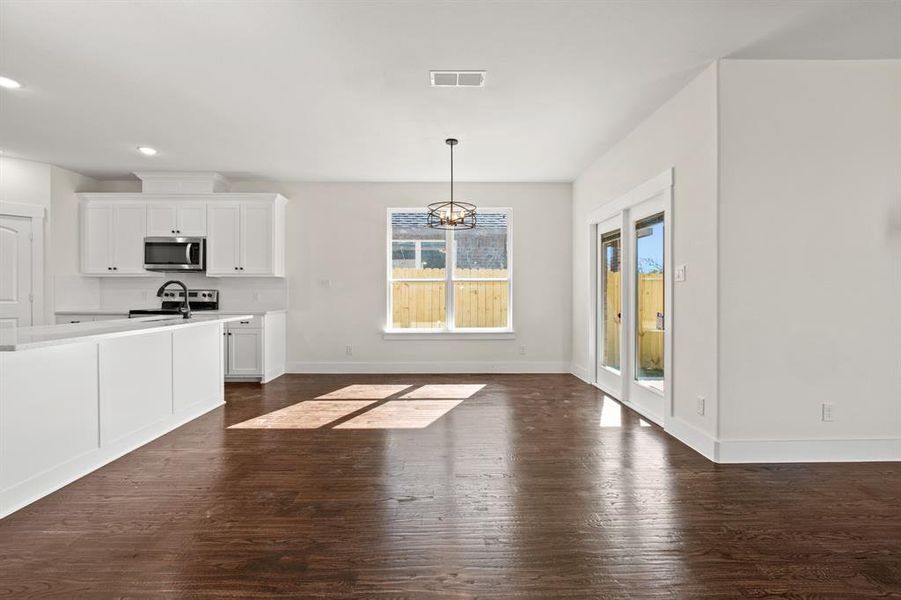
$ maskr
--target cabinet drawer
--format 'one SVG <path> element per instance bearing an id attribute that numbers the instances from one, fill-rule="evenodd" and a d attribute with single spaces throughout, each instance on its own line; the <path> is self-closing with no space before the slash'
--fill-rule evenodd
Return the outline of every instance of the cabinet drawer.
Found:
<path id="1" fill-rule="evenodd" d="M 263 329 L 263 319 L 262 315 L 255 315 L 248 319 L 243 319 L 239 321 L 230 322 L 226 324 L 227 329 Z"/>

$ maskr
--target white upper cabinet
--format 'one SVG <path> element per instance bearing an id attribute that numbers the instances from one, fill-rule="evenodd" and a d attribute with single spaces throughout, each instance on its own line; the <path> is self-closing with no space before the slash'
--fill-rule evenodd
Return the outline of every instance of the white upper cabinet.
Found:
<path id="1" fill-rule="evenodd" d="M 99 275 L 143 275 L 148 273 L 143 268 L 143 240 L 147 226 L 146 204 L 142 202 L 92 201 L 83 204 L 81 214 L 81 267 L 83 273 Z"/>
<path id="2" fill-rule="evenodd" d="M 208 223 L 207 252 L 207 274 L 212 275 L 238 275 L 241 260 L 240 253 L 241 203 L 237 202 L 222 201 L 210 203 L 207 208 Z"/>
<path id="3" fill-rule="evenodd" d="M 83 274 L 111 276 L 118 275 L 151 275 L 143 269 L 144 237 L 206 237 L 206 273 L 210 276 L 284 277 L 285 273 L 285 215 L 287 200 L 278 194 L 262 193 L 232 193 L 184 194 L 175 200 L 171 194 L 137 193 L 81 193 L 81 261 Z"/>
<path id="4" fill-rule="evenodd" d="M 207 248 L 207 274 L 213 276 L 258 276 L 284 277 L 285 251 L 285 199 L 279 195 L 261 194 L 256 197 L 239 200 L 211 200 L 207 205 L 208 225 Z"/>
<path id="5" fill-rule="evenodd" d="M 171 236 L 186 237 L 204 237 L 207 233 L 207 211 L 205 202 L 185 201 L 187 202 L 152 202 L 148 204 L 147 215 L 147 237 L 167 237 Z"/>
<path id="6" fill-rule="evenodd" d="M 113 215 L 114 219 L 113 228 L 113 267 L 114 274 L 147 274 L 143 267 L 144 261 L 144 236 L 147 226 L 146 204 L 142 203 L 115 205 Z"/>

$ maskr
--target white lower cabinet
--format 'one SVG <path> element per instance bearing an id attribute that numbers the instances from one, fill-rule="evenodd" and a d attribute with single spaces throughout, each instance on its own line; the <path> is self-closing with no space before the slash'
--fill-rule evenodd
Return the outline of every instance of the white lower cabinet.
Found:
<path id="1" fill-rule="evenodd" d="M 256 315 L 248 319 L 228 323 L 223 332 L 223 368 L 226 379 L 258 379 L 263 383 L 270 381 L 286 372 L 286 315 L 282 310 Z"/>
<path id="2" fill-rule="evenodd" d="M 226 333 L 227 359 L 226 363 L 227 367 L 226 376 L 237 377 L 262 377 L 263 371 L 262 365 L 263 351 L 262 345 L 264 332 L 260 329 L 239 329 L 228 328 Z"/>

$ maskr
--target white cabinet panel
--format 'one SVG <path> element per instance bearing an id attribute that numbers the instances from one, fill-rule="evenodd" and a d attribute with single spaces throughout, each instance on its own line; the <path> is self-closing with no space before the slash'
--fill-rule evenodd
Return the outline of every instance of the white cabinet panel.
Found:
<path id="1" fill-rule="evenodd" d="M 101 444 L 108 444 L 164 420 L 173 413 L 172 398 L 172 333 L 161 332 L 104 340 L 99 343 L 99 391 Z"/>
<path id="2" fill-rule="evenodd" d="M 176 234 L 180 236 L 203 236 L 207 235 L 207 212 L 206 203 L 196 202 L 186 202 L 177 206 L 176 219 Z"/>
<path id="3" fill-rule="evenodd" d="M 177 227 L 177 212 L 174 204 L 153 202 L 149 204 L 147 211 L 147 236 L 152 237 L 160 237 L 175 236 Z"/>
<path id="4" fill-rule="evenodd" d="M 207 274 L 212 275 L 234 275 L 239 273 L 240 261 L 241 204 L 237 202 L 217 202 L 208 204 L 207 215 L 208 222 L 207 257 Z"/>
<path id="5" fill-rule="evenodd" d="M 173 399 L 174 412 L 178 413 L 200 402 L 206 403 L 219 398 L 222 393 L 222 366 L 219 352 L 210 352 L 211 348 L 220 348 L 220 327 L 203 326 L 187 328 L 174 331 L 172 335 Z"/>
<path id="6" fill-rule="evenodd" d="M 81 269 L 83 273 L 98 273 L 109 274 L 113 266 L 113 239 L 112 241 L 114 212 L 113 205 L 105 204 L 86 204 L 82 206 L 81 235 Z"/>
<path id="7" fill-rule="evenodd" d="M 242 223 L 241 232 L 242 252 L 241 271 L 247 275 L 260 275 L 273 274 L 273 204 L 266 202 L 247 202 L 242 205 Z"/>
<path id="8" fill-rule="evenodd" d="M 144 238 L 147 227 L 147 207 L 143 204 L 115 206 L 115 217 L 113 238 L 114 242 L 114 255 L 113 271 L 117 274 L 142 274 L 146 273 L 143 267 L 144 262 L 143 257 Z"/>
<path id="9" fill-rule="evenodd" d="M 262 376 L 262 330 L 244 329 L 229 329 L 228 334 L 228 370 L 227 375 L 234 376 Z"/>
<path id="10" fill-rule="evenodd" d="M 147 235 L 160 237 L 175 236 L 205 236 L 207 232 L 206 223 L 206 203 L 185 201 L 181 202 L 161 202 L 153 201 L 148 204 L 148 218 Z"/>
<path id="11" fill-rule="evenodd" d="M 81 216 L 81 262 L 82 272 L 86 274 L 109 275 L 125 275 L 148 274 L 143 268 L 143 242 L 147 229 L 147 205 L 142 202 L 97 201 L 83 204 Z"/>
<path id="12" fill-rule="evenodd" d="M 97 353 L 95 344 L 72 344 L 64 346 L 17 352 L 0 352 L 0 445 L 0 492 L 30 479 L 55 466 L 66 463 L 98 447 Z"/>

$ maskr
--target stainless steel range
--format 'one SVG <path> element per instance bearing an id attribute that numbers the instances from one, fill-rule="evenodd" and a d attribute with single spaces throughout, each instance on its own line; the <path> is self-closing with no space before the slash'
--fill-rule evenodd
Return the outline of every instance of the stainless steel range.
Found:
<path id="1" fill-rule="evenodd" d="M 129 311 L 129 317 L 135 317 L 153 315 L 176 315 L 181 314 L 179 310 L 184 301 L 185 290 L 175 289 L 170 289 L 163 292 L 160 297 L 162 301 L 160 309 L 133 309 Z M 192 312 L 214 311 L 219 309 L 219 291 L 212 289 L 188 289 L 188 302 Z"/>

